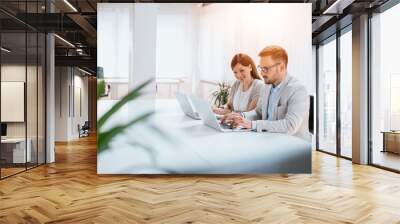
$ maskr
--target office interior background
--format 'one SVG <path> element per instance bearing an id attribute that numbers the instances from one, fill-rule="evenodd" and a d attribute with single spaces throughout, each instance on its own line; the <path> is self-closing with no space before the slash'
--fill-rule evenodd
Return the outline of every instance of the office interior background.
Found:
<path id="1" fill-rule="evenodd" d="M 74 140 L 80 138 L 80 129 L 86 122 L 91 124 L 90 131 L 95 132 L 96 116 L 96 79 L 94 71 L 96 66 L 96 41 L 91 34 L 87 37 L 82 34 L 84 29 L 74 22 L 84 20 L 89 28 L 91 24 L 81 15 L 60 15 L 64 11 L 69 12 L 73 9 L 61 1 L 1 1 L 0 5 L 1 81 L 1 134 L 2 138 L 0 148 L 0 175 L 2 179 L 46 163 L 51 163 L 55 161 L 54 142 Z M 85 5 L 92 14 L 87 17 L 95 23 L 96 17 L 91 6 L 96 3 Z M 56 32 L 50 36 L 49 32 Z M 51 11 L 53 16 L 49 16 Z"/>
<path id="2" fill-rule="evenodd" d="M 176 177 L 104 176 L 96 174 L 96 108 L 97 22 L 97 3 L 120 3 L 133 1 L 92 0 L 0 0 L 0 7 L 0 90 L 1 129 L 0 160 L 0 222 L 10 223 L 37 222 L 68 222 L 77 223 L 87 221 L 108 223 L 129 221 L 147 223 L 158 222 L 178 223 L 199 221 L 205 223 L 287 222 L 399 223 L 399 182 L 400 162 L 398 133 L 390 130 L 399 130 L 399 78 L 400 70 L 396 56 L 400 49 L 398 27 L 400 11 L 399 0 L 295 0 L 291 2 L 312 4 L 311 34 L 312 38 L 312 75 L 315 88 L 315 127 L 312 168 L 313 173 L 308 175 L 288 175 L 180 176 Z M 157 78 L 157 98 L 169 98 L 177 88 L 191 90 L 185 73 L 174 76 L 165 75 Z M 119 80 L 110 80 L 111 87 L 110 98 L 118 99 L 130 88 Z M 198 90 L 206 97 L 209 90 L 215 88 L 215 80 L 205 76 Z M 80 136 L 84 130 L 89 131 L 89 138 Z M 271 3 L 283 1 L 268 0 Z M 177 24 L 175 31 L 181 30 Z"/>
<path id="3" fill-rule="evenodd" d="M 121 1 L 77 1 L 70 4 L 60 1 L 1 1 L 1 88 L 2 102 L 1 107 L 2 139 L 1 174 L 2 178 L 54 160 L 54 142 L 76 139 L 79 135 L 79 127 L 89 120 L 91 132 L 96 130 L 95 88 L 96 83 L 95 68 L 97 53 L 96 33 L 97 25 L 97 2 L 123 2 Z M 338 4 L 335 9 L 341 13 L 323 11 L 335 1 L 296 1 L 312 3 L 312 23 L 312 71 L 304 70 L 304 80 L 309 91 L 316 96 L 314 145 L 317 150 L 348 159 L 352 159 L 353 106 L 354 90 L 354 45 L 362 34 L 366 41 L 362 50 L 366 57 L 365 73 L 367 80 L 359 86 L 366 89 L 368 111 L 364 127 L 369 139 L 363 139 L 367 144 L 368 151 L 366 163 L 383 168 L 398 171 L 400 162 L 395 143 L 399 135 L 389 132 L 400 129 L 400 103 L 396 98 L 400 90 L 400 69 L 396 60 L 396 54 L 400 47 L 397 43 L 400 33 L 394 28 L 400 19 L 400 7 L 396 1 L 350 1 Z M 197 31 L 192 24 L 196 15 L 183 7 L 175 13 L 157 16 L 157 38 L 157 47 L 160 53 L 156 55 L 156 66 L 151 67 L 156 74 L 157 98 L 173 98 L 176 91 L 196 92 L 207 98 L 220 80 L 233 80 L 229 66 L 220 66 L 221 55 L 211 54 L 212 49 L 203 49 L 205 54 L 213 55 L 215 63 L 204 67 L 208 69 L 197 76 L 193 76 L 194 59 L 190 57 L 194 49 L 191 38 L 201 38 L 212 43 L 219 52 L 223 52 L 224 43 L 223 36 L 210 38 L 195 35 Z M 109 99 L 118 99 L 128 92 L 129 74 L 117 72 L 121 68 L 129 72 L 128 48 L 116 44 L 113 65 L 116 71 L 104 74 L 111 85 Z M 218 24 L 218 13 L 210 13 L 202 19 L 203 29 L 212 34 L 217 32 L 223 24 Z M 130 32 L 126 27 L 130 25 L 129 15 L 121 12 L 118 17 L 107 18 L 121 21 L 116 29 L 120 32 Z M 227 35 L 233 35 L 241 40 L 240 44 L 244 45 L 246 37 L 228 32 L 233 31 L 233 26 L 223 27 Z M 218 7 L 208 3 L 199 3 L 194 8 L 208 8 Z M 354 38 L 354 21 L 365 30 L 358 30 Z M 239 26 L 245 26 L 246 20 L 231 14 L 232 19 L 244 21 Z M 181 45 L 171 44 L 177 42 L 186 43 Z M 180 46 L 171 50 L 171 46 Z"/>

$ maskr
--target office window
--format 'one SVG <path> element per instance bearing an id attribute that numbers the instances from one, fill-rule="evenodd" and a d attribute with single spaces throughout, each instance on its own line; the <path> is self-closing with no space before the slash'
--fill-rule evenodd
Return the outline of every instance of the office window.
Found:
<path id="1" fill-rule="evenodd" d="M 336 153 L 336 39 L 332 38 L 332 40 L 324 44 L 319 46 L 318 51 L 318 55 L 319 59 L 318 61 L 319 69 L 318 74 L 319 78 L 318 95 L 318 115 L 319 119 L 318 126 L 318 149 L 328 152 L 332 153 Z"/>
<path id="2" fill-rule="evenodd" d="M 97 39 L 98 45 L 98 55 L 107 55 L 107 57 L 98 57 L 97 62 L 98 66 L 103 67 L 104 78 L 111 81 L 121 81 L 128 82 L 130 67 L 132 63 L 131 61 L 133 57 L 132 53 L 128 50 L 132 49 L 129 45 L 133 44 L 133 35 L 132 35 L 134 27 L 133 14 L 132 6 L 128 5 L 125 7 L 119 7 L 117 3 L 114 7 L 109 7 L 99 10 L 102 16 L 98 16 L 98 35 Z M 110 35 L 104 35 L 101 33 L 107 33 Z"/>
<path id="3" fill-rule="evenodd" d="M 167 7 L 160 6 L 160 12 L 157 16 L 156 28 L 157 32 L 156 37 L 156 78 L 157 90 L 156 95 L 158 98 L 175 97 L 175 92 L 185 92 L 190 95 L 194 90 L 193 83 L 195 79 L 196 70 L 198 65 L 197 60 L 197 36 L 198 29 L 197 24 L 198 16 L 195 12 L 197 6 L 191 5 L 186 5 L 173 13 L 169 12 Z"/>
<path id="4" fill-rule="evenodd" d="M 0 179 L 12 175 L 34 167 L 45 162 L 45 60 L 46 56 L 45 47 L 46 42 L 45 35 L 34 29 L 30 29 L 23 25 L 14 24 L 11 30 L 9 25 L 2 22 L 0 32 L 1 55 L 0 62 L 1 74 L 0 79 L 1 83 L 0 88 L 1 92 L 0 103 L 2 134 L 2 138 L 0 146 Z M 31 13 L 41 12 L 39 1 L 35 1 L 28 4 L 23 3 L 19 3 L 21 14 L 26 12 Z M 11 23 L 13 19 L 4 14 L 0 13 L 1 20 L 6 20 Z"/>
<path id="5" fill-rule="evenodd" d="M 45 85 L 46 80 L 45 76 L 46 54 L 45 48 L 46 42 L 45 33 L 38 33 L 38 63 L 37 67 L 38 71 L 37 83 L 38 82 L 37 88 L 38 92 L 38 106 L 37 104 L 38 112 L 37 110 L 38 116 L 38 143 L 37 145 L 38 149 L 37 154 L 38 152 L 37 163 L 40 164 L 45 164 L 46 153 L 45 142 L 46 141 L 45 136 L 45 122 L 46 118 L 45 113 L 46 107 L 45 109 L 46 90 L 45 92 L 46 83 Z"/>
<path id="6" fill-rule="evenodd" d="M 390 74 L 390 125 L 390 129 L 393 130 L 400 130 L 400 101 L 398 97 L 400 96 L 400 73 L 394 73 Z"/>
<path id="7" fill-rule="evenodd" d="M 341 148 L 340 146 L 341 155 L 347 157 L 352 158 L 352 34 L 351 29 L 349 31 L 341 35 L 340 40 L 340 102 L 341 140 Z"/>
<path id="8" fill-rule="evenodd" d="M 156 54 L 156 96 L 159 98 L 175 98 L 175 92 L 180 92 L 187 88 L 188 80 L 186 79 L 189 75 L 189 71 L 185 71 L 185 67 L 191 63 L 190 56 L 194 53 L 187 54 L 188 45 L 194 41 L 189 40 L 188 29 L 189 27 L 186 23 L 186 15 L 178 13 L 176 14 L 163 14 L 157 15 Z"/>
<path id="9" fill-rule="evenodd" d="M 19 33 L 1 33 L 1 43 L 2 49 L 8 49 L 1 51 L 1 84 L 0 88 L 1 92 L 1 123 L 6 126 L 6 131 L 2 135 L 0 150 L 1 150 L 1 176 L 2 178 L 24 171 L 27 159 L 30 163 L 31 148 L 27 149 L 31 144 L 30 138 L 27 142 L 27 129 L 25 115 L 25 102 L 26 80 L 27 69 L 26 60 L 27 49 L 26 46 L 26 32 Z"/>
<path id="10" fill-rule="evenodd" d="M 372 68 L 371 81 L 372 95 L 370 103 L 372 109 L 371 113 L 372 129 L 372 163 L 378 165 L 393 169 L 400 170 L 400 132 L 400 102 L 399 98 L 400 94 L 400 65 L 398 57 L 400 50 L 400 34 L 398 31 L 398 23 L 400 20 L 400 3 L 384 12 L 373 16 L 371 20 L 372 42 Z"/>
<path id="11" fill-rule="evenodd" d="M 37 86 L 38 82 L 38 68 L 37 64 L 38 60 L 38 56 L 37 55 L 38 51 L 37 47 L 38 37 L 37 33 L 32 31 L 28 31 L 26 35 L 27 39 L 27 72 L 26 79 L 27 77 L 26 87 L 27 95 L 26 99 L 27 125 L 27 130 L 28 150 L 30 146 L 31 156 L 31 160 L 27 164 L 28 168 L 33 167 L 37 165 L 37 148 L 38 144 L 37 133 L 38 131 L 37 126 L 38 110 L 37 106 L 38 100 L 38 90 Z"/>
<path id="12" fill-rule="evenodd" d="M 184 70 L 185 62 L 185 15 L 157 15 L 157 37 L 156 41 L 157 46 L 156 55 L 156 70 L 157 78 L 181 78 L 186 75 Z"/>

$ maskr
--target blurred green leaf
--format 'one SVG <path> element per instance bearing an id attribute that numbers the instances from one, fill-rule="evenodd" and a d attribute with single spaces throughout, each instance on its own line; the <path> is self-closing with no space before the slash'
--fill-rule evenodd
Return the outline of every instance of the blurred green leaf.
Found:
<path id="1" fill-rule="evenodd" d="M 98 130 L 101 130 L 102 127 L 111 116 L 116 112 L 125 104 L 135 99 L 140 96 L 140 91 L 146 86 L 154 80 L 152 79 L 150 79 L 137 87 L 130 92 L 124 97 L 120 100 L 114 105 L 113 105 L 111 109 L 106 112 L 98 121 Z"/>
<path id="2" fill-rule="evenodd" d="M 105 85 L 106 85 L 104 80 L 102 80 L 98 82 L 97 87 L 97 99 L 101 98 L 105 93 Z"/>
<path id="3" fill-rule="evenodd" d="M 109 148 L 109 145 L 112 139 L 123 132 L 129 127 L 137 123 L 145 120 L 155 112 L 148 112 L 134 119 L 126 124 L 116 126 L 107 131 L 103 132 L 100 132 L 98 136 L 98 153 L 100 153 L 104 151 Z"/>
<path id="4" fill-rule="evenodd" d="M 148 145 L 143 144 L 137 141 L 131 141 L 133 142 L 129 142 L 127 143 L 133 147 L 139 147 L 146 150 L 149 153 L 150 157 L 151 160 L 153 164 L 156 164 L 156 160 L 157 152 L 154 148 Z"/>

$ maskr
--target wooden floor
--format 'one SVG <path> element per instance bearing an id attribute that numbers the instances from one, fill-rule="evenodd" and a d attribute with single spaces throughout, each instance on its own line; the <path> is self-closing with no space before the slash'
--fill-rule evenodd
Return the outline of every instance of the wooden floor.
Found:
<path id="1" fill-rule="evenodd" d="M 21 172 L 27 170 L 24 168 L 1 168 L 1 176 L 2 178 L 5 177 Z"/>
<path id="2" fill-rule="evenodd" d="M 400 175 L 368 166 L 351 165 L 351 162 L 318 152 L 313 153 L 313 175 L 261 175 L 193 176 L 100 176 L 96 175 L 96 143 L 94 137 L 67 144 L 58 144 L 56 152 L 57 163 L 39 167 L 21 174 L 0 181 L 0 223 L 174 223 L 324 223 L 400 223 Z"/>
<path id="3" fill-rule="evenodd" d="M 398 170 L 400 170 L 400 155 L 395 153 L 387 152 L 375 151 L 373 155 L 373 163 L 379 165 L 393 169 Z"/>
<path id="4" fill-rule="evenodd" d="M 25 169 L 25 165 L 19 165 L 19 167 L 12 168 L 14 167 L 1 168 L 1 178 L 5 178 L 9 176 L 14 175 L 18 173 L 26 171 L 28 169 L 32 169 L 36 167 L 38 165 L 34 164 L 27 164 L 27 166 Z"/>

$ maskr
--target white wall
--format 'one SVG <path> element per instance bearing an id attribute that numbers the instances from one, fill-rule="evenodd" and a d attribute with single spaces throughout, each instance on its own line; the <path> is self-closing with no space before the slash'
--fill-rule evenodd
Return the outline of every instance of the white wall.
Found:
<path id="1" fill-rule="evenodd" d="M 80 116 L 80 121 L 82 124 L 86 121 L 88 121 L 89 111 L 88 104 L 89 106 L 89 100 L 88 95 L 89 97 L 89 91 L 88 86 L 89 78 L 86 76 L 76 76 L 77 79 L 81 81 L 79 81 L 74 82 L 77 84 L 78 83 L 82 90 L 81 101 L 82 99 L 81 105 L 82 103 L 82 116 Z"/>
<path id="2" fill-rule="evenodd" d="M 205 6 L 201 12 L 199 30 L 199 75 L 202 79 L 218 81 L 222 79 L 227 80 L 234 80 L 230 66 L 230 62 L 234 54 L 241 52 L 250 55 L 257 65 L 259 62 L 258 54 L 266 45 L 279 45 L 287 50 L 289 57 L 288 70 L 291 75 L 296 77 L 303 81 L 310 93 L 315 92 L 315 77 L 312 72 L 311 13 L 311 4 L 213 4 Z"/>
<path id="3" fill-rule="evenodd" d="M 68 113 L 69 103 L 68 104 L 69 97 L 68 93 L 69 93 L 68 87 L 70 82 L 68 72 L 68 67 L 56 67 L 55 70 L 55 141 L 68 141 L 68 128 L 67 119 L 69 115 Z"/>
<path id="4" fill-rule="evenodd" d="M 86 120 L 87 122 L 88 120 L 88 80 L 87 76 L 81 76 L 84 74 L 79 72 L 79 70 L 75 69 L 74 74 L 74 92 L 72 98 L 74 99 L 72 112 L 71 127 L 72 127 L 70 137 L 71 135 L 73 139 L 79 137 L 78 126 L 78 125 L 82 126 Z"/>
<path id="5" fill-rule="evenodd" d="M 79 138 L 78 124 L 82 126 L 88 119 L 88 78 L 82 75 L 85 75 L 75 68 L 67 67 L 56 67 L 55 96 L 55 141 L 67 141 Z M 81 106 L 82 113 L 80 113 L 79 106 Z M 81 102 L 79 102 L 79 93 Z"/>

